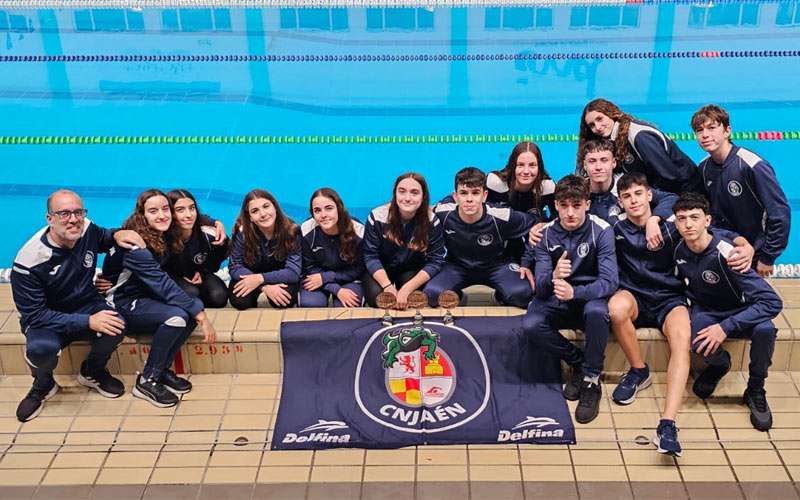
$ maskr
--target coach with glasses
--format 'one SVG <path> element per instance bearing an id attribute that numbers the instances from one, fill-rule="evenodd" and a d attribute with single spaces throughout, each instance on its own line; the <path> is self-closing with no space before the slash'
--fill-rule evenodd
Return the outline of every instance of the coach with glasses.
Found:
<path id="1" fill-rule="evenodd" d="M 122 382 L 111 376 L 106 367 L 108 360 L 123 338 L 124 323 L 120 316 L 106 303 L 93 286 L 98 254 L 107 252 L 116 242 L 121 246 L 130 247 L 135 246 L 144 247 L 144 242 L 138 234 L 132 231 L 114 231 L 99 227 L 86 218 L 87 212 L 80 197 L 72 191 L 59 190 L 49 196 L 47 202 L 47 226 L 40 230 L 20 249 L 13 264 L 11 279 L 13 298 L 20 316 L 20 324 L 26 339 L 25 361 L 30 365 L 34 380 L 32 388 L 17 408 L 16 417 L 24 423 L 41 413 L 44 401 L 55 395 L 59 388 L 52 376 L 62 350 L 72 342 L 82 340 L 91 342 L 91 350 L 80 368 L 78 383 L 96 390 L 105 397 L 116 398 L 125 393 Z"/>

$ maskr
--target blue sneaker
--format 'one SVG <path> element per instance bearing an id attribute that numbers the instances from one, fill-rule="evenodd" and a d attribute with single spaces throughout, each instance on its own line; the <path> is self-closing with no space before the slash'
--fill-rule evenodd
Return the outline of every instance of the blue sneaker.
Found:
<path id="1" fill-rule="evenodd" d="M 682 453 L 682 449 L 678 439 L 678 430 L 673 420 L 661 419 L 656 432 L 656 436 L 653 441 L 656 446 L 659 453 L 671 455 L 676 457 L 680 457 Z"/>
<path id="2" fill-rule="evenodd" d="M 624 374 L 618 385 L 613 392 L 612 397 L 614 402 L 620 405 L 627 405 L 632 403 L 635 399 L 638 392 L 650 386 L 652 382 L 648 365 L 641 369 L 631 369 Z"/>

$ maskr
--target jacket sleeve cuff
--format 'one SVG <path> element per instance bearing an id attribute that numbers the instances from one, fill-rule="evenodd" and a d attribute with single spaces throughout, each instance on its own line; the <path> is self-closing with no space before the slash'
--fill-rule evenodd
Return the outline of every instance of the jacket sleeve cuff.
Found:
<path id="1" fill-rule="evenodd" d="M 327 271 L 320 273 L 322 278 L 323 283 L 326 284 L 335 282 L 336 272 L 334 271 Z"/>

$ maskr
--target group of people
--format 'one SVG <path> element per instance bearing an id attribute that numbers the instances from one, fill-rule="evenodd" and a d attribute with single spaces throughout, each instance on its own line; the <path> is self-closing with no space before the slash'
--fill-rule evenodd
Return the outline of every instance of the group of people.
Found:
<path id="1" fill-rule="evenodd" d="M 194 197 L 186 190 L 147 190 L 138 197 L 134 210 L 118 231 L 101 228 L 89 220 L 79 195 L 67 190 L 56 191 L 47 200 L 47 226 L 35 234 L 17 254 L 11 276 L 13 294 L 26 340 L 26 359 L 34 376 L 33 387 L 16 410 L 19 421 L 32 420 L 58 389 L 52 374 L 62 348 L 75 340 L 88 340 L 92 347 L 77 380 L 108 398 L 123 395 L 124 385 L 107 371 L 106 362 L 125 334 L 152 333 L 150 354 L 134 385 L 132 394 L 162 408 L 177 404 L 179 395 L 191 391 L 191 383 L 169 369 L 178 350 L 198 325 L 209 343 L 216 333 L 204 310 L 230 304 L 240 310 L 258 306 L 261 293 L 272 308 L 375 305 L 381 291 L 394 294 L 397 308 L 407 308 L 409 293 L 421 289 L 435 308 L 442 292 L 481 283 L 494 289 L 496 302 L 527 309 L 522 326 L 534 346 L 552 353 L 571 367 L 563 396 L 578 401 L 574 418 L 584 424 L 598 416 L 605 348 L 612 330 L 631 365 L 611 396 L 617 404 L 630 405 L 652 379 L 637 342 L 636 327 L 659 327 L 670 342 L 666 400 L 655 441 L 660 452 L 681 455 L 676 422 L 689 372 L 691 350 L 703 356 L 708 366 L 694 379 L 693 392 L 707 399 L 731 366 L 730 355 L 720 346 L 727 337 L 751 338 L 750 378 L 743 398 L 755 428 L 767 431 L 773 423 L 764 388 L 777 331 L 771 321 L 782 309 L 781 300 L 765 280 L 788 241 L 791 210 L 770 164 L 754 153 L 731 143 L 730 117 L 720 106 L 703 106 L 690 120 L 699 144 L 710 155 L 697 166 L 660 130 L 627 114 L 610 102 L 599 98 L 586 105 L 581 117 L 576 172 L 554 182 L 546 172 L 540 148 L 530 141 L 515 145 L 504 169 L 487 174 L 471 166 L 456 173 L 453 192 L 433 206 L 424 176 L 411 172 L 398 176 L 393 186 L 391 201 L 372 210 L 364 224 L 351 217 L 338 193 L 329 187 L 316 190 L 309 201 L 310 218 L 298 225 L 285 214 L 273 194 L 256 188 L 245 195 L 229 239 L 223 224 L 201 213 Z M 582 329 L 586 345 L 578 347 L 558 333 L 564 327 Z M 215 273 L 227 257 L 230 279 L 227 285 Z M 107 253 L 100 276 L 94 281 L 98 254 Z"/>

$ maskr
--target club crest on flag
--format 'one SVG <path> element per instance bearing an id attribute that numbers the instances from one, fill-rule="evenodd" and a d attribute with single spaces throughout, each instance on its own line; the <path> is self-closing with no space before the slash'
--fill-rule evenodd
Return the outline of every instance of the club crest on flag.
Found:
<path id="1" fill-rule="evenodd" d="M 490 388 L 489 372 L 484 354 L 472 335 L 464 329 L 439 323 L 426 322 L 421 325 L 405 323 L 379 329 L 370 338 L 360 356 L 356 375 L 355 396 L 361 410 L 373 420 L 385 426 L 406 432 L 423 433 L 437 432 L 457 427 L 473 419 L 484 410 L 489 400 Z M 384 380 L 385 394 L 364 390 L 378 376 Z M 458 387 L 458 375 L 463 369 L 470 378 L 471 390 L 465 391 Z M 442 344 L 446 344 L 453 352 L 448 352 Z"/>

